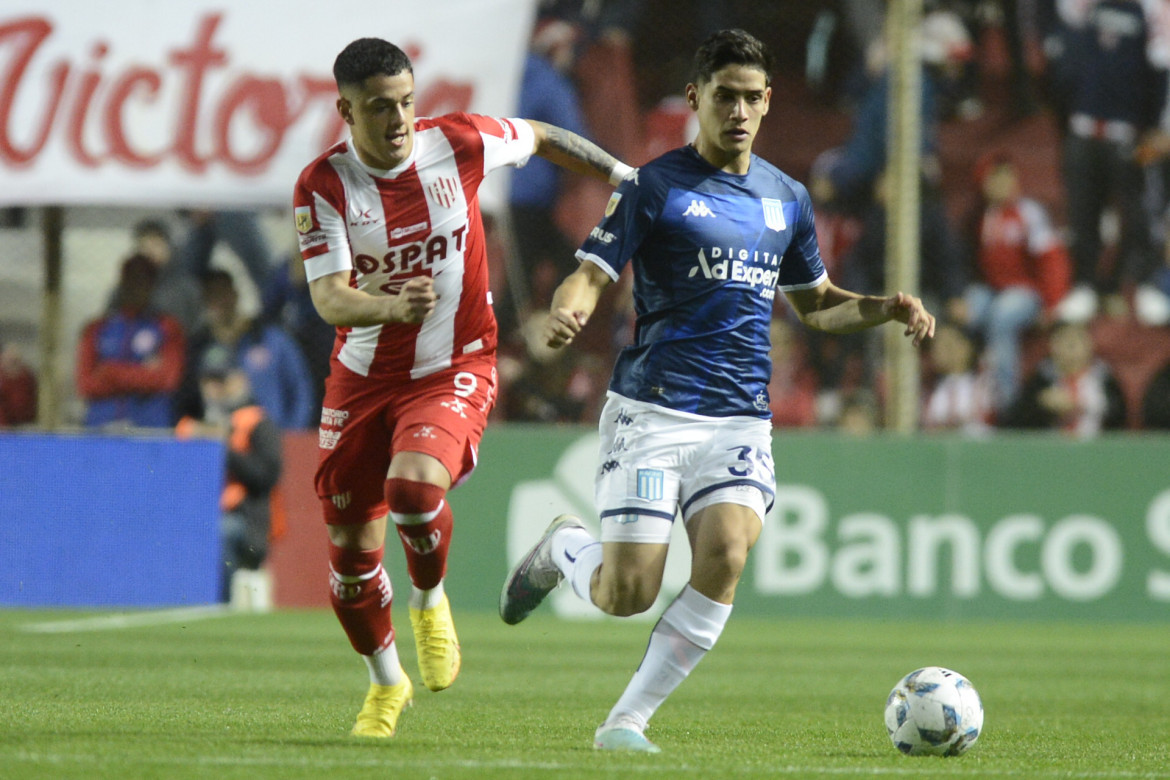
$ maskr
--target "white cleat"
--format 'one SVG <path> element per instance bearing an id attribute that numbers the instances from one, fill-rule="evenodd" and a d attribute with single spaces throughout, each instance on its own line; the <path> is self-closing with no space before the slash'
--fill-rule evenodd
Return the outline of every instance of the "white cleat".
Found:
<path id="1" fill-rule="evenodd" d="M 565 528 L 586 528 L 580 519 L 572 515 L 562 514 L 554 519 L 538 542 L 516 565 L 509 574 L 501 593 L 499 607 L 500 617 L 509 625 L 517 624 L 525 619 L 564 578 L 553 562 L 551 552 L 551 540 L 554 534 Z"/>

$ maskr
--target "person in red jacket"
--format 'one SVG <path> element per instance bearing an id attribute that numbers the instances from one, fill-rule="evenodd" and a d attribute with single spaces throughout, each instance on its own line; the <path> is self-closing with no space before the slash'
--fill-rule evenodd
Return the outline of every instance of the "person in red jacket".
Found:
<path id="1" fill-rule="evenodd" d="M 1018 391 L 1020 379 L 1020 339 L 1026 330 L 1040 323 L 1068 292 L 1071 278 L 1071 266 L 1066 250 L 1053 228 L 1046 210 L 1036 201 L 1022 195 L 1016 164 L 1007 151 L 994 151 L 978 163 L 975 174 L 984 200 L 976 223 L 974 280 L 965 293 L 967 326 L 986 341 L 994 390 L 994 405 L 1000 410 L 1010 404 Z"/>
<path id="2" fill-rule="evenodd" d="M 13 426 L 35 422 L 37 414 L 37 401 L 38 385 L 36 376 L 24 360 L 19 348 L 12 344 L 1 344 L 0 349 L 0 427 Z"/>
<path id="3" fill-rule="evenodd" d="M 177 320 L 152 308 L 150 304 L 158 279 L 158 267 L 149 257 L 136 253 L 124 262 L 113 304 L 108 312 L 85 327 L 79 345 L 76 376 L 79 393 L 87 401 L 86 426 L 169 427 L 174 424 L 172 398 L 182 378 L 185 360 L 185 335 Z"/>

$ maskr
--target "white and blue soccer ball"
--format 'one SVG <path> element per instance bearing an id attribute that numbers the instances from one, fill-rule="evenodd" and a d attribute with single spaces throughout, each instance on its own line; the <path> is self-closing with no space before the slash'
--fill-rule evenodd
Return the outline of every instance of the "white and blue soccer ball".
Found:
<path id="1" fill-rule="evenodd" d="M 889 694 L 885 710 L 885 723 L 892 742 L 903 754 L 914 755 L 956 756 L 967 751 L 977 740 L 982 730 L 984 714 L 980 696 L 970 682 L 962 674 L 940 667 L 925 667 L 912 672 L 901 679 Z"/>

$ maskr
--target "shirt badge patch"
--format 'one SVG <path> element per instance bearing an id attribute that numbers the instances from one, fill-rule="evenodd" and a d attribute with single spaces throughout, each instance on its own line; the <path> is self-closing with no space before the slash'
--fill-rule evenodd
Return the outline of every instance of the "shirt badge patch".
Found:
<path id="1" fill-rule="evenodd" d="M 311 207 L 296 207 L 294 211 L 294 216 L 295 226 L 298 233 L 304 234 L 310 232 L 313 226 L 312 221 Z"/>
<path id="2" fill-rule="evenodd" d="M 611 216 L 615 211 L 617 206 L 621 199 L 621 194 L 614 192 L 611 196 L 605 208 L 604 215 L 607 218 Z"/>
<path id="3" fill-rule="evenodd" d="M 779 232 L 786 229 L 786 222 L 783 210 L 783 202 L 778 199 L 763 198 L 761 200 L 765 222 L 766 226 L 774 231 Z"/>

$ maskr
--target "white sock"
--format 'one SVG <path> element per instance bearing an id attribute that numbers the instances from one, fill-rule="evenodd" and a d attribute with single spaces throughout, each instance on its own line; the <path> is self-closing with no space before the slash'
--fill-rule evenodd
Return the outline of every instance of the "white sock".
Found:
<path id="1" fill-rule="evenodd" d="M 365 655 L 361 656 L 366 662 L 369 672 L 371 683 L 385 686 L 399 684 L 402 679 L 402 673 L 395 642 L 392 641 L 385 649 L 379 651 L 372 655 Z"/>
<path id="2" fill-rule="evenodd" d="M 438 605 L 442 600 L 445 592 L 442 579 L 434 588 L 424 590 L 412 586 L 408 602 L 409 607 L 418 610 L 430 609 Z"/>
<path id="3" fill-rule="evenodd" d="M 712 600 L 696 591 L 688 584 L 665 611 L 654 628 L 644 657 L 626 689 L 607 717 L 607 723 L 626 718 L 643 730 L 656 710 L 689 674 L 714 645 L 730 615 L 732 607 Z"/>
<path id="4" fill-rule="evenodd" d="M 556 556 L 554 560 L 570 582 L 575 593 L 586 602 L 592 604 L 591 591 L 592 576 L 601 565 L 603 561 L 603 551 L 602 544 L 590 538 L 590 542 L 572 551 Z"/>

